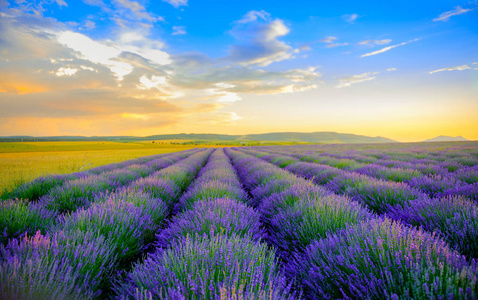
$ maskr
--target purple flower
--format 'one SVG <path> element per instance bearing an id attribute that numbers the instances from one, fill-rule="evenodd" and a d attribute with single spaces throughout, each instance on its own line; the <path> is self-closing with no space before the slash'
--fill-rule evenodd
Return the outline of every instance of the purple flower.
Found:
<path id="1" fill-rule="evenodd" d="M 231 299 L 264 299 L 269 296 L 275 299 L 295 299 L 294 294 L 290 293 L 290 288 L 280 270 L 277 259 L 265 244 L 253 241 L 248 238 L 218 235 L 213 237 L 191 238 L 181 239 L 166 250 L 159 250 L 149 255 L 143 263 L 136 264 L 123 281 L 119 281 L 114 287 L 119 299 L 135 298 L 139 291 L 143 295 L 148 295 L 156 299 L 171 299 L 172 294 L 174 299 L 219 299 L 227 297 Z"/>
<path id="2" fill-rule="evenodd" d="M 286 267 L 286 272 L 303 285 L 306 296 L 312 299 L 362 298 L 373 299 L 392 299 L 396 298 L 417 299 L 473 299 L 477 297 L 477 266 L 476 261 L 469 262 L 462 256 L 451 250 L 445 242 L 434 235 L 393 222 L 386 219 L 380 220 L 376 219 L 351 226 L 335 235 L 331 235 L 310 245 L 303 254 L 296 254 L 294 259 Z"/>

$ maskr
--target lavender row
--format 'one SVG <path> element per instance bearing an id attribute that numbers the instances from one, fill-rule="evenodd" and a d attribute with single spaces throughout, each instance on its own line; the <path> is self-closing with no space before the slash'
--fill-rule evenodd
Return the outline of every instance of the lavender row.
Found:
<path id="1" fill-rule="evenodd" d="M 3 201 L 0 205 L 0 242 L 5 243 L 9 239 L 25 233 L 32 234 L 39 230 L 45 234 L 47 228 L 55 223 L 57 215 L 63 211 L 73 211 L 80 207 L 87 206 L 108 194 L 105 188 L 120 187 L 139 177 L 146 176 L 154 171 L 168 166 L 190 155 L 195 152 L 188 151 L 171 155 L 148 162 L 147 165 L 131 165 L 123 170 L 116 170 L 105 173 L 103 175 L 95 175 L 95 180 L 74 180 L 66 184 L 66 186 L 53 189 L 52 194 L 45 196 L 39 201 L 34 203 L 21 199 L 14 199 Z"/>
<path id="2" fill-rule="evenodd" d="M 360 204 L 345 197 L 335 195 L 331 191 L 312 184 L 308 181 L 269 163 L 250 155 L 233 150 L 227 149 L 227 153 L 231 159 L 241 179 L 251 196 L 250 203 L 260 211 L 262 223 L 266 224 L 269 231 L 268 239 L 279 251 L 285 261 L 293 252 L 304 249 L 316 239 L 323 238 L 343 227 L 348 223 L 356 223 L 373 217 L 372 213 Z"/>
<path id="3" fill-rule="evenodd" d="M 267 149 L 261 149 L 262 151 L 270 149 L 270 153 L 285 156 L 291 156 L 305 162 L 312 162 L 322 164 L 357 173 L 379 179 L 405 183 L 411 187 L 421 191 L 427 194 L 431 197 L 446 197 L 452 195 L 461 195 L 470 199 L 478 201 L 478 166 L 460 168 L 453 173 L 436 170 L 429 175 L 424 175 L 423 168 L 413 164 L 407 163 L 397 163 L 392 166 L 388 165 L 384 166 L 377 163 L 364 164 L 356 162 L 352 159 L 337 159 L 329 157 L 328 154 L 323 153 L 316 155 L 297 152 L 292 154 L 276 148 L 271 147 Z M 435 166 L 426 165 L 427 172 Z"/>
<path id="4" fill-rule="evenodd" d="M 181 212 L 171 220 L 169 226 L 158 234 L 157 250 L 148 256 L 145 261 L 134 266 L 133 270 L 127 274 L 126 279 L 115 286 L 119 299 L 294 299 L 293 295 L 288 293 L 288 286 L 280 272 L 277 260 L 273 252 L 269 250 L 266 244 L 260 242 L 264 232 L 260 225 L 258 212 L 244 204 L 247 196 L 244 192 L 230 163 L 222 150 L 218 149 L 213 153 L 195 181 L 181 198 L 175 209 Z"/>
<path id="5" fill-rule="evenodd" d="M 379 218 L 357 203 L 347 198 L 334 195 L 327 191 L 274 166 L 244 153 L 228 150 L 240 175 L 254 196 L 254 201 L 264 216 L 268 216 L 272 241 L 276 235 L 276 245 L 282 247 L 287 261 L 286 274 L 303 288 L 306 297 L 310 299 L 364 298 L 369 299 L 417 299 L 421 298 L 434 299 L 446 298 L 473 299 L 478 296 L 477 269 L 476 261 L 467 262 L 465 258 L 452 251 L 443 240 L 420 229 L 410 228 L 386 218 Z"/>
<path id="6" fill-rule="evenodd" d="M 340 145 L 303 145 L 286 147 L 289 152 L 298 152 L 312 154 L 322 154 L 339 158 L 345 158 L 354 159 L 361 162 L 368 163 L 380 160 L 404 162 L 408 162 L 414 164 L 440 165 L 451 170 L 457 165 L 468 166 L 474 166 L 478 165 L 478 151 L 476 150 L 477 142 L 470 143 L 444 143 L 422 144 L 376 144 L 348 145 L 344 144 Z M 271 146 L 266 148 L 279 148 Z"/>
<path id="7" fill-rule="evenodd" d="M 149 162 L 144 165 L 135 165 L 102 173 L 98 175 L 92 175 L 74 180 L 67 181 L 61 186 L 55 187 L 47 194 L 39 199 L 39 202 L 49 209 L 61 213 L 65 213 L 74 211 L 80 207 L 88 206 L 95 198 L 105 193 L 113 192 L 118 189 L 123 187 L 141 178 L 171 165 L 189 156 L 195 152 L 188 152 L 182 153 L 175 153 Z"/>
<path id="8" fill-rule="evenodd" d="M 413 226 L 419 226 L 430 232 L 436 232 L 458 251 L 468 257 L 478 258 L 478 204 L 458 196 L 450 196 L 439 199 L 435 198 L 430 198 L 415 191 L 404 184 L 373 179 L 365 176 L 348 172 L 327 166 L 317 164 L 291 161 L 289 157 L 259 154 L 262 159 L 269 161 L 293 173 L 310 180 L 338 194 L 346 195 L 364 204 L 378 214 L 385 214 L 391 218 Z M 247 152 L 254 154 L 253 150 Z"/>
<path id="9" fill-rule="evenodd" d="M 109 279 L 118 268 L 122 268 L 131 259 L 139 254 L 153 238 L 155 233 L 170 210 L 167 203 L 158 198 L 154 198 L 149 191 L 131 188 L 124 188 L 120 191 L 108 194 L 105 200 L 100 199 L 87 209 L 81 209 L 70 215 L 62 215 L 57 224 L 49 229 L 46 235 L 42 235 L 38 232 L 35 237 L 11 240 L 6 247 L 1 246 L 2 259 L 0 263 L 0 279 L 2 298 L 13 299 L 91 299 L 100 296 L 103 288 L 108 288 Z M 166 179 L 177 173 L 176 180 L 184 170 L 189 171 L 188 177 L 194 176 L 206 161 L 211 151 L 207 150 L 196 154 L 185 160 L 155 173 L 158 179 Z"/>
<path id="10" fill-rule="evenodd" d="M 75 209 L 83 205 L 87 205 L 93 202 L 98 198 L 105 197 L 106 191 L 97 187 L 102 187 L 101 182 L 92 181 L 94 186 L 98 188 L 96 192 L 93 192 L 93 188 L 85 184 L 83 180 L 74 180 L 72 185 L 77 184 L 71 191 L 64 188 L 57 188 L 65 194 L 58 193 L 53 195 L 58 197 L 49 196 L 41 201 L 34 203 L 21 199 L 14 199 L 3 201 L 0 205 L 0 243 L 6 243 L 8 239 L 15 237 L 25 233 L 33 234 L 39 230 L 45 234 L 47 228 L 55 223 L 59 210 L 50 208 L 58 208 L 62 209 L 66 208 Z M 115 180 L 126 184 L 127 180 L 149 175 L 154 170 L 158 170 L 165 167 L 192 154 L 188 151 L 168 156 L 148 162 L 148 165 L 132 165 L 124 170 L 116 170 L 104 175 L 111 180 L 115 175 Z"/>
<path id="11" fill-rule="evenodd" d="M 166 154 L 162 154 L 138 158 L 133 160 L 130 160 L 119 163 L 115 163 L 101 166 L 82 172 L 60 175 L 49 175 L 40 177 L 30 182 L 24 184 L 18 187 L 13 191 L 2 196 L 5 199 L 12 198 L 27 199 L 31 201 L 34 201 L 47 194 L 53 189 L 61 186 L 67 182 L 87 178 L 93 175 L 98 175 L 136 165 L 140 165 L 177 154 L 175 153 L 168 153 Z M 197 150 L 195 149 L 184 151 L 181 153 L 191 153 Z"/>
<path id="12" fill-rule="evenodd" d="M 412 152 L 418 152 L 419 158 L 415 158 L 411 160 L 403 160 L 401 156 L 394 158 L 390 155 L 380 155 L 369 150 L 365 151 L 348 151 L 337 153 L 326 152 L 314 150 L 307 150 L 308 148 L 297 146 L 286 148 L 288 154 L 295 156 L 305 156 L 306 159 L 318 162 L 327 161 L 326 164 L 351 170 L 355 170 L 364 167 L 370 164 L 377 166 L 407 170 L 413 170 L 416 172 L 408 175 L 417 175 L 417 171 L 421 174 L 433 177 L 451 177 L 458 181 L 463 181 L 467 183 L 474 183 L 478 182 L 478 151 L 474 156 L 469 154 L 466 156 L 460 148 L 458 153 L 450 153 L 448 157 L 443 157 L 441 160 L 431 159 L 436 157 L 437 152 L 421 152 L 418 149 Z M 275 151 L 285 149 L 276 147 L 263 147 L 268 151 Z M 405 152 L 404 154 L 408 154 L 411 152 Z"/>

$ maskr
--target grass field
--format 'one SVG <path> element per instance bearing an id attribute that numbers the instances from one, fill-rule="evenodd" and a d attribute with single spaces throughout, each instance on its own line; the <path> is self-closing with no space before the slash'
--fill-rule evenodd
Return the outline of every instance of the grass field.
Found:
<path id="1" fill-rule="evenodd" d="M 196 145 L 184 145 L 176 144 L 175 141 L 162 141 L 162 143 L 142 142 L 128 143 L 106 142 L 36 142 L 14 143 L 0 143 L 0 187 L 0 195 L 9 191 L 18 185 L 32 180 L 40 176 L 51 174 L 63 174 L 75 172 L 88 169 L 102 165 L 113 163 L 150 155 L 180 151 L 197 147 Z"/>

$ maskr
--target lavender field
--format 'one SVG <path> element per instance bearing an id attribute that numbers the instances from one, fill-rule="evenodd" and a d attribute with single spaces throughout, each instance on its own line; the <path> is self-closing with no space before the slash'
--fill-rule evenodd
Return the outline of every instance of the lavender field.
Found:
<path id="1" fill-rule="evenodd" d="M 2 197 L 0 211 L 0 299 L 411 299 L 478 299 L 478 142 L 460 143 L 270 146 L 266 147 L 201 148 L 140 158 L 72 174 L 41 177 L 20 186 Z"/>

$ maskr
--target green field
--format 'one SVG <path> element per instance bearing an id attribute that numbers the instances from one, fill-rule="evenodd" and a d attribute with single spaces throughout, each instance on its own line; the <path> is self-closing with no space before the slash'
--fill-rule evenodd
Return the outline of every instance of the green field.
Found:
<path id="1" fill-rule="evenodd" d="M 0 143 L 0 195 L 9 191 L 18 185 L 32 180 L 40 176 L 51 174 L 63 174 L 81 171 L 102 165 L 133 159 L 144 156 L 180 151 L 197 147 L 196 145 L 185 145 L 177 144 L 176 141 L 163 141 L 154 143 L 150 142 L 118 143 L 120 142 L 30 142 Z"/>

